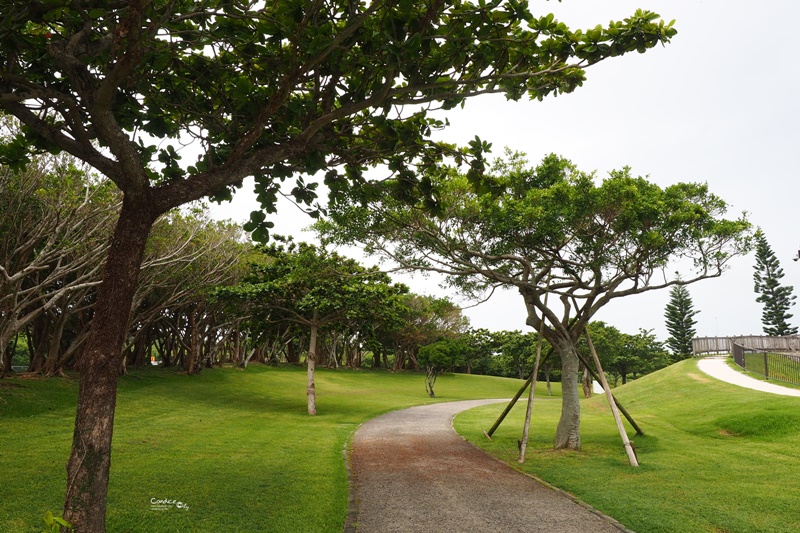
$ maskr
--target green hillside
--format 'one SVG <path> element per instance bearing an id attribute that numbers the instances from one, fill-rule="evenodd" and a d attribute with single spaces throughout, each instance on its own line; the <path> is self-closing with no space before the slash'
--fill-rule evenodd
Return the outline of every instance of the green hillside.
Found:
<path id="1" fill-rule="evenodd" d="M 559 400 L 544 398 L 535 400 L 532 429 L 525 470 L 573 494 L 637 532 L 800 532 L 800 399 L 747 390 L 712 379 L 697 369 L 696 362 L 689 359 L 616 389 L 615 394 L 646 433 L 646 437 L 633 437 L 641 467 L 630 468 L 604 395 L 582 402 L 582 450 L 578 452 L 552 451 L 552 444 L 559 411 Z M 458 415 L 455 428 L 473 442 L 516 467 L 517 441 L 521 434 L 524 406 L 518 406 L 489 442 L 480 431 L 490 426 L 500 407 L 488 406 Z"/>

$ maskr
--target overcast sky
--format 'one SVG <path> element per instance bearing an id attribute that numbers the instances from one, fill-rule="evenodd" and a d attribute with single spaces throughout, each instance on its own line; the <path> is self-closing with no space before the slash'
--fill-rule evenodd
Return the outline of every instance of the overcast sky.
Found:
<path id="1" fill-rule="evenodd" d="M 762 2 L 638 1 L 565 0 L 561 2 L 530 2 L 535 15 L 553 12 L 573 30 L 624 18 L 639 8 L 655 11 L 668 21 L 675 18 L 678 34 L 668 46 L 605 61 L 587 69 L 587 82 L 573 93 L 539 102 L 507 102 L 502 96 L 471 99 L 463 110 L 447 112 L 451 125 L 440 137 L 463 145 L 476 135 L 493 144 L 494 155 L 501 155 L 504 146 L 527 153 L 532 163 L 551 152 L 570 158 L 581 170 L 596 170 L 599 177 L 625 165 L 662 186 L 681 181 L 708 182 L 711 191 L 731 204 L 731 219 L 746 210 L 752 223 L 761 227 L 785 270 L 783 284 L 800 287 L 800 263 L 792 262 L 800 243 L 795 205 L 800 201 L 796 176 L 800 163 L 798 140 L 800 74 L 796 62 L 798 43 L 796 28 L 800 5 L 789 1 L 766 0 Z M 696 328 L 699 336 L 761 334 L 761 309 L 753 289 L 753 254 L 733 261 L 724 276 L 688 286 L 696 309 L 701 310 Z M 595 316 L 628 333 L 651 328 L 662 341 L 667 336 L 663 315 L 669 292 L 661 291 L 615 301 Z M 509 291 L 495 295 L 489 302 L 466 311 L 474 327 L 526 330 L 523 301 L 517 293 Z M 244 221 L 256 206 L 246 185 L 231 204 L 215 208 L 215 217 Z M 298 235 L 298 239 L 313 240 L 313 235 L 298 233 L 310 221 L 285 205 L 276 221 L 275 233 Z M 431 281 L 418 277 L 402 279 L 416 292 L 448 294 Z"/>

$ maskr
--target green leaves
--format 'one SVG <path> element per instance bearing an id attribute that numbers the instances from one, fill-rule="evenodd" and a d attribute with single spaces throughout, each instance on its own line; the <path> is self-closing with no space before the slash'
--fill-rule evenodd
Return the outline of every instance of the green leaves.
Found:
<path id="1" fill-rule="evenodd" d="M 319 3 L 290 0 L 263 4 L 222 0 L 146 2 L 140 11 L 54 0 L 0 3 L 0 56 L 7 59 L 0 68 L 0 108 L 25 117 L 39 139 L 48 139 L 49 149 L 69 150 L 111 177 L 124 191 L 130 184 L 121 175 L 146 175 L 173 206 L 211 192 L 223 199 L 249 174 L 274 183 L 294 174 L 310 176 L 342 166 L 358 170 L 381 165 L 395 167 L 397 197 L 436 211 L 441 207 L 429 182 L 414 178 L 450 155 L 470 164 L 469 178 L 481 193 L 493 186 L 484 178 L 482 154 L 489 146 L 460 151 L 430 140 L 433 130 L 446 125 L 427 118 L 425 108 L 454 108 L 478 93 L 501 92 L 511 99 L 538 98 L 573 90 L 583 82 L 583 67 L 611 56 L 668 42 L 675 30 L 651 12 L 641 10 L 628 19 L 576 33 L 550 15 L 533 17 L 525 0 L 423 2 L 419 0 L 366 4 L 341 0 Z M 163 146 L 149 137 L 192 139 L 201 151 L 198 164 L 181 161 L 171 149 L 141 150 L 140 145 Z M 334 195 L 353 185 L 351 193 L 369 195 L 376 191 L 360 176 L 346 172 L 325 175 Z M 295 197 L 300 203 L 313 204 L 317 195 L 307 177 L 308 185 L 298 184 Z M 26 162 L 25 143 L 5 147 L 4 160 Z M 275 205 L 270 195 L 258 192 L 267 211 Z M 138 162 L 129 157 L 133 150 L 142 156 Z M 111 148 L 98 155 L 96 145 Z"/>

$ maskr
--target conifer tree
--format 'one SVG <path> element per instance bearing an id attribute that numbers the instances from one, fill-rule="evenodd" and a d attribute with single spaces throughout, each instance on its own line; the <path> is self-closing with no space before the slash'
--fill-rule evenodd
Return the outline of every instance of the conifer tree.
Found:
<path id="1" fill-rule="evenodd" d="M 694 328 L 696 321 L 693 317 L 700 312 L 694 310 L 692 301 L 688 289 L 683 285 L 676 285 L 670 291 L 670 299 L 665 309 L 666 327 L 670 335 L 666 343 L 673 354 L 673 361 L 686 359 L 692 356 L 692 339 L 696 332 Z"/>
<path id="2" fill-rule="evenodd" d="M 790 326 L 788 322 L 793 315 L 788 312 L 796 297 L 792 294 L 793 286 L 781 286 L 780 281 L 784 274 L 779 262 L 762 231 L 758 230 L 755 234 L 756 246 L 756 260 L 754 276 L 754 291 L 760 294 L 755 300 L 763 304 L 762 321 L 764 333 L 771 336 L 795 335 L 799 329 L 795 326 Z"/>

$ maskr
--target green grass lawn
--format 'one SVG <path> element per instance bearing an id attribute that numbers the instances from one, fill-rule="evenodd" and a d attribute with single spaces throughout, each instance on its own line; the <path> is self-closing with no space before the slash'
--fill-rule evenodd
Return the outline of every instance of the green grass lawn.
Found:
<path id="1" fill-rule="evenodd" d="M 426 396 L 422 374 L 323 370 L 317 373 L 318 417 L 306 415 L 305 374 L 302 368 L 252 366 L 245 371 L 234 369 L 205 370 L 193 378 L 160 369 L 148 369 L 120 379 L 107 516 L 108 532 L 245 532 L 250 531 L 299 532 L 341 532 L 346 514 L 348 492 L 342 447 L 358 424 L 387 411 L 433 401 Z M 31 380 L 9 379 L 0 381 L 0 529 L 3 533 L 42 531 L 44 511 L 51 510 L 60 515 L 66 483 L 65 466 L 70 451 L 77 386 L 76 380 Z M 517 380 L 461 375 L 443 375 L 436 384 L 437 401 L 513 396 L 521 382 Z M 188 509 L 153 510 L 150 499 L 181 501 Z"/>
<path id="2" fill-rule="evenodd" d="M 696 362 L 690 359 L 616 389 L 615 394 L 648 435 L 634 438 L 641 468 L 630 468 L 604 395 L 582 402 L 582 450 L 578 452 L 552 451 L 552 444 L 560 406 L 558 399 L 537 398 L 525 470 L 571 493 L 638 532 L 800 532 L 800 399 L 747 390 L 711 379 L 696 368 Z M 466 412 L 456 418 L 456 428 L 471 441 L 515 467 L 525 407 L 521 403 L 489 442 L 480 432 L 490 426 L 501 407 L 491 405 Z"/>

